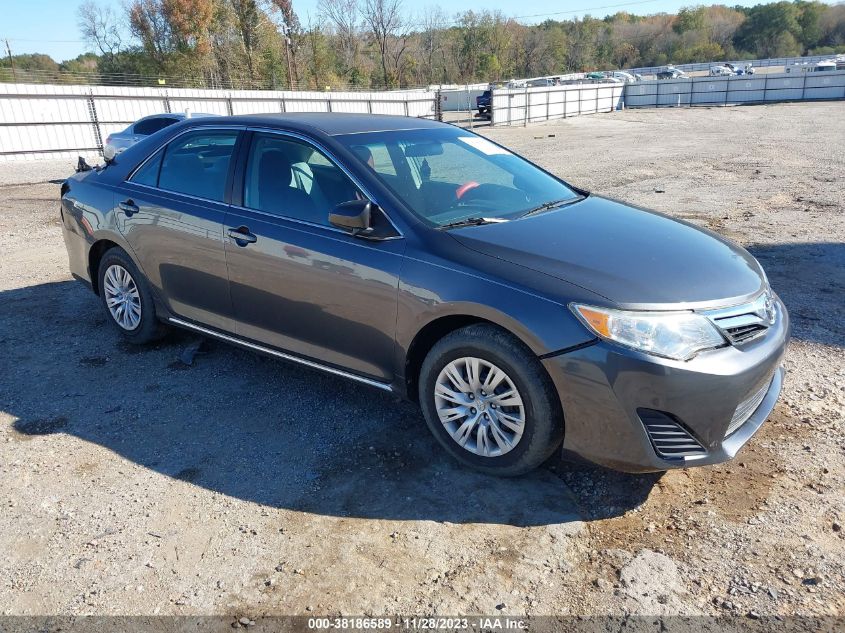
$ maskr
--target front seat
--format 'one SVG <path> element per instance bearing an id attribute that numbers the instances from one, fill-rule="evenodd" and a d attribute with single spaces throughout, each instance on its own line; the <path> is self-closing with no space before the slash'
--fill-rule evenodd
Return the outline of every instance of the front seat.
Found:
<path id="1" fill-rule="evenodd" d="M 293 177 L 292 172 L 292 164 L 284 152 L 280 150 L 268 150 L 261 155 L 258 176 L 258 193 L 257 208 L 262 211 L 295 218 L 319 224 L 326 224 L 327 214 L 323 217 L 319 212 L 311 197 L 305 192 L 290 185 Z"/>

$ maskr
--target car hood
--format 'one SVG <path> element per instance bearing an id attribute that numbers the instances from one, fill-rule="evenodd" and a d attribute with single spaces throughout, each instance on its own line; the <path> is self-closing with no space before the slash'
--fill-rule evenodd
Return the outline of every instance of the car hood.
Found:
<path id="1" fill-rule="evenodd" d="M 744 249 L 714 233 L 660 214 L 596 196 L 589 196 L 582 201 L 533 216 L 508 222 L 460 228 L 450 231 L 451 235 L 469 249 L 547 274 L 594 292 L 623 307 L 650 307 L 669 304 L 682 304 L 690 308 L 737 303 L 759 292 L 765 283 L 765 276 L 756 260 Z"/>

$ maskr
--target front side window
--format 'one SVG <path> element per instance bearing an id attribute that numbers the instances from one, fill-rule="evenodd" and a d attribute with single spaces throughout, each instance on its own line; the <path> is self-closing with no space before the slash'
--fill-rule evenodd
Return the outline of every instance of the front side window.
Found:
<path id="1" fill-rule="evenodd" d="M 368 165 L 382 182 L 396 193 L 416 215 L 431 225 L 440 226 L 471 217 L 499 218 L 510 219 L 543 205 L 579 199 L 580 195 L 564 183 L 539 169 L 520 157 L 480 136 L 455 128 L 404 130 L 336 136 L 336 140 L 342 142 L 360 160 Z"/>
<path id="2" fill-rule="evenodd" d="M 244 184 L 244 206 L 275 215 L 327 226 L 330 211 L 340 203 L 362 198 L 360 191 L 341 169 L 313 146 L 290 137 L 270 134 L 255 134 L 248 156 Z"/>
<path id="3" fill-rule="evenodd" d="M 164 190 L 185 194 L 216 201 L 223 201 L 225 197 L 225 187 L 238 131 L 198 131 L 179 136 L 168 145 L 165 151 L 159 174 L 158 187 Z"/>
<path id="4" fill-rule="evenodd" d="M 138 135 L 150 135 L 179 121 L 175 118 L 169 117 L 157 117 L 140 121 L 134 125 L 134 133 Z"/>

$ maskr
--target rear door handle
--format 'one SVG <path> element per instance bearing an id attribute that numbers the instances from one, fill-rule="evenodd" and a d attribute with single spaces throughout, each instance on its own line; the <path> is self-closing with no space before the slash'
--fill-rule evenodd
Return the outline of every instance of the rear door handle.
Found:
<path id="1" fill-rule="evenodd" d="M 257 237 L 249 231 L 248 227 L 242 226 L 235 229 L 228 229 L 228 236 L 236 242 L 240 246 L 244 247 L 257 241 Z"/>
<path id="2" fill-rule="evenodd" d="M 127 217 L 130 217 L 139 211 L 139 207 L 131 199 L 127 199 L 126 201 L 120 202 L 118 206 L 125 213 Z"/>

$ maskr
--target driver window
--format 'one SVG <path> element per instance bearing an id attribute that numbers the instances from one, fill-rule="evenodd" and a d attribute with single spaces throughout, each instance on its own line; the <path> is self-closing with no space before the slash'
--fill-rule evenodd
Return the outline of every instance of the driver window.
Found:
<path id="1" fill-rule="evenodd" d="M 271 214 L 329 227 L 328 217 L 331 210 L 340 203 L 361 197 L 359 190 L 339 167 L 311 145 L 289 137 L 267 134 L 256 134 L 253 138 L 247 161 L 244 192 L 244 206 Z"/>

